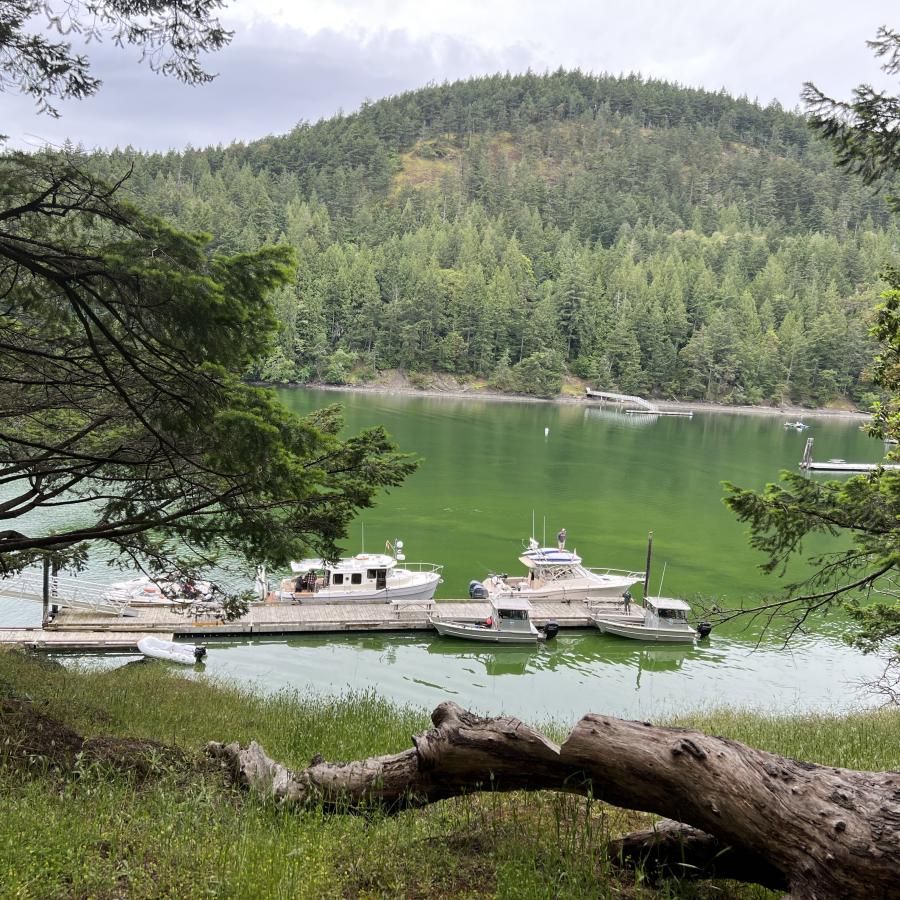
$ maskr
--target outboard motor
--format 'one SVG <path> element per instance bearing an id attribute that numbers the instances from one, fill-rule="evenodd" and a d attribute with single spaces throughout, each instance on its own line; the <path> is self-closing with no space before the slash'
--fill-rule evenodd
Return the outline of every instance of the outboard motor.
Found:
<path id="1" fill-rule="evenodd" d="M 698 634 L 700 639 L 707 638 L 711 632 L 713 627 L 710 622 L 699 622 L 697 628 Z"/>
<path id="2" fill-rule="evenodd" d="M 488 598 L 488 591 L 482 583 L 474 579 L 469 582 L 469 593 L 470 599 L 479 600 L 484 600 Z"/>
<path id="3" fill-rule="evenodd" d="M 198 645 L 194 647 L 194 656 L 196 661 L 199 662 L 206 656 L 207 650 L 204 646 Z"/>
<path id="4" fill-rule="evenodd" d="M 559 631 L 559 626 L 557 622 L 553 621 L 548 621 L 542 630 L 546 640 L 551 640 L 555 638 Z"/>

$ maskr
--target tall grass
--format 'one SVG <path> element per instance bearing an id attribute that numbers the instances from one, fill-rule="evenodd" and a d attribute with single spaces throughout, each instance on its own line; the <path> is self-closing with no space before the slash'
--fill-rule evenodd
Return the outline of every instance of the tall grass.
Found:
<path id="1" fill-rule="evenodd" d="M 294 766 L 304 766 L 318 751 L 333 759 L 350 759 L 409 748 L 411 735 L 429 726 L 425 711 L 392 705 L 372 692 L 328 698 L 289 692 L 270 697 L 179 675 L 160 664 L 138 664 L 111 671 L 56 668 L 18 653 L 0 653 L 0 694 L 29 698 L 45 712 L 84 734 L 148 738 L 179 746 L 199 765 L 188 767 L 160 763 L 153 778 L 142 780 L 98 764 L 79 762 L 74 772 L 59 773 L 38 765 L 23 767 L 0 749 L 0 897 L 517 897 L 765 897 L 767 892 L 744 886 L 671 884 L 651 888 L 639 876 L 622 875 L 609 867 L 603 849 L 609 837 L 649 822 L 649 818 L 586 799 L 545 793 L 489 794 L 459 798 L 391 817 L 378 813 L 337 817 L 318 810 L 285 811 L 223 785 L 220 775 L 198 763 L 206 740 L 258 740 L 271 755 Z M 900 748 L 900 713 L 879 712 L 856 716 L 770 719 L 747 713 L 713 713 L 682 722 L 789 755 L 854 768 L 897 768 Z"/>

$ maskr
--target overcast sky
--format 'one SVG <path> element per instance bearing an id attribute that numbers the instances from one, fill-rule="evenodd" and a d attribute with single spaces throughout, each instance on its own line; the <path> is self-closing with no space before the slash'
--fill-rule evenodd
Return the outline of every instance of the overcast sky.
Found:
<path id="1" fill-rule="evenodd" d="M 488 73 L 554 70 L 560 66 L 598 73 L 636 73 L 746 96 L 764 103 L 774 99 L 793 109 L 805 79 L 842 98 L 861 80 L 897 89 L 882 73 L 866 44 L 880 24 L 899 26 L 896 0 L 608 0 L 386 0 L 232 0 L 222 18 L 236 33 L 232 45 L 207 59 L 206 67 L 220 75 L 211 85 L 190 88 L 147 71 L 136 50 L 93 44 L 87 50 L 104 86 L 92 99 L 60 104 L 61 120 L 38 114 L 30 100 L 0 93 L 0 132 L 10 135 L 11 146 L 32 147 L 71 139 L 88 147 L 130 146 L 154 150 L 249 140 L 289 130 L 295 124 L 354 110 L 362 102 L 437 82 Z"/>

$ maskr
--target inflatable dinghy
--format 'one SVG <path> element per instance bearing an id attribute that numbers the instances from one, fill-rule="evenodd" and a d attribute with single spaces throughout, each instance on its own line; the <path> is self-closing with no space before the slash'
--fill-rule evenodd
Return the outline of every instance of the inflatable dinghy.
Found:
<path id="1" fill-rule="evenodd" d="M 137 642 L 137 646 L 141 653 L 148 657 L 161 659 L 188 665 L 193 665 L 201 660 L 206 654 L 206 648 L 201 646 L 165 640 L 148 635 Z"/>

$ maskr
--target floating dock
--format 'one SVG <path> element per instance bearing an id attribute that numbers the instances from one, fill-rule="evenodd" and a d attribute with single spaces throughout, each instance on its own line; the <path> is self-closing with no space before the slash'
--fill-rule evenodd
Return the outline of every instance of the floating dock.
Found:
<path id="1" fill-rule="evenodd" d="M 860 473 L 871 472 L 879 469 L 892 470 L 900 469 L 900 463 L 885 462 L 881 463 L 848 462 L 841 459 L 833 459 L 823 462 L 817 462 L 812 459 L 812 449 L 815 438 L 809 437 L 806 442 L 802 459 L 798 466 L 805 471 L 819 471 L 839 473 Z"/>
<path id="2" fill-rule="evenodd" d="M 675 416 L 692 418 L 693 410 L 671 409 L 661 409 L 652 402 L 638 396 L 585 388 L 585 395 L 587 399 L 613 403 L 631 407 L 623 410 L 627 414 L 662 416 Z"/>
<path id="3" fill-rule="evenodd" d="M 280 603 L 252 605 L 247 614 L 231 622 L 182 614 L 169 607 L 136 607 L 134 616 L 125 617 L 73 609 L 60 609 L 46 628 L 20 628 L 0 631 L 0 643 L 47 650 L 136 651 L 137 640 L 150 634 L 170 640 L 179 637 L 189 637 L 195 641 L 205 636 L 222 635 L 236 636 L 323 633 L 354 634 L 397 631 L 434 631 L 428 620 L 431 614 L 463 620 L 479 621 L 491 614 L 490 604 L 482 601 L 440 601 L 427 603 L 327 604 Z M 562 628 L 592 628 L 591 613 L 596 613 L 598 606 L 590 606 L 581 600 L 532 603 L 532 621 L 539 626 L 553 620 Z M 623 616 L 623 607 L 619 601 L 602 601 L 598 608 Z M 643 621 L 643 608 L 633 603 L 628 616 L 638 622 Z"/>

